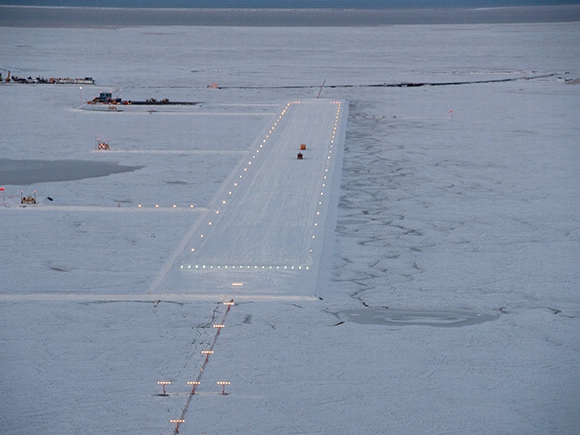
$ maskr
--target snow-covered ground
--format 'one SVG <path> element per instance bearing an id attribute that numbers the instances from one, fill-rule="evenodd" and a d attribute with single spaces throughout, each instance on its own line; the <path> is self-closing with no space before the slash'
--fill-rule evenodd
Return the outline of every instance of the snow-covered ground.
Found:
<path id="1" fill-rule="evenodd" d="M 0 84 L 0 186 L 5 186 L 0 257 L 0 433 L 173 434 L 171 419 L 185 418 L 178 433 L 213 433 L 574 434 L 580 426 L 579 264 L 580 254 L 579 87 L 564 80 L 580 78 L 580 60 L 572 51 L 580 42 L 580 23 L 573 24 L 401 26 L 370 28 L 309 28 L 161 27 L 90 29 L 40 29 L 0 28 L 0 72 L 22 76 L 95 77 L 97 86 Z M 201 103 L 194 106 L 124 106 L 113 112 L 81 103 L 106 89 L 127 100 L 163 99 Z M 116 163 L 132 170 L 95 178 L 78 178 L 100 163 Z M 514 81 L 426 87 L 383 87 L 379 84 L 486 81 L 498 79 Z M 63 182 L 25 182 L 31 175 L 46 176 L 52 168 L 67 168 Z M 35 191 L 40 205 L 19 207 L 19 197 Z M 95 136 L 110 138 L 110 152 L 94 151 Z M 20 183 L 7 184 L 9 167 L 23 168 Z M 199 379 L 198 394 L 190 398 L 188 381 Z M 161 380 L 171 381 L 167 397 L 159 396 Z M 307 143 L 304 161 L 296 160 L 299 143 Z M 231 381 L 223 397 L 217 381 Z M 201 350 L 214 350 L 206 367 Z M 329 178 L 323 179 L 328 156 L 331 162 Z M 236 300 L 228 315 L 223 301 Z M 211 325 L 226 322 L 218 336 Z M 19 159 L 45 162 L 32 167 Z"/>

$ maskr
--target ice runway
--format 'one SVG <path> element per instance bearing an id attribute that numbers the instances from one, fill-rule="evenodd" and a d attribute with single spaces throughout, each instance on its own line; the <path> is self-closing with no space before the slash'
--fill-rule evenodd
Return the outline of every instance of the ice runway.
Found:
<path id="1" fill-rule="evenodd" d="M 346 121 L 346 106 L 343 101 L 320 99 L 292 101 L 282 106 L 265 131 L 258 136 L 245 157 L 230 175 L 217 195 L 205 216 L 192 227 L 171 260 L 161 272 L 149 291 L 191 292 L 198 288 L 218 290 L 220 294 L 232 286 L 252 292 L 274 294 L 298 291 L 302 294 L 314 294 L 323 244 L 325 225 L 331 207 L 336 207 L 336 195 L 332 194 L 334 175 L 339 180 Z"/>

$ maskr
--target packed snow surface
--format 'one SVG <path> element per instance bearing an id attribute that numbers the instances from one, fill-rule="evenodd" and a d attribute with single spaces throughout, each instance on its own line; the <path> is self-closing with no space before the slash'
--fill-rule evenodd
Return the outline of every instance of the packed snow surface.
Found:
<path id="1" fill-rule="evenodd" d="M 0 166 L 2 245 L 0 252 L 0 434 L 175 434 L 224 434 L 419 434 L 576 434 L 580 423 L 579 271 L 580 246 L 579 95 L 580 59 L 569 51 L 580 44 L 580 23 L 393 26 L 372 28 L 162 27 L 82 29 L 0 28 L 0 73 L 20 76 L 95 77 L 96 86 L 1 83 Z M 102 89 L 126 100 L 164 99 L 200 103 L 192 106 L 87 106 Z M 95 137 L 110 138 L 111 151 L 95 151 Z M 36 204 L 20 204 L 21 196 L 36 196 Z M 164 397 L 160 381 L 171 382 Z"/>

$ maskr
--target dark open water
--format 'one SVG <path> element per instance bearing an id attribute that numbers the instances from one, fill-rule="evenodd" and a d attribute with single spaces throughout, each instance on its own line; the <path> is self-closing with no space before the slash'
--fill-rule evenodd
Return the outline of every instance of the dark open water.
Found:
<path id="1" fill-rule="evenodd" d="M 165 9 L 48 7 L 0 6 L 0 27 L 120 27 L 143 26 L 267 26 L 374 26 L 404 24 L 459 24 L 504 23 L 567 22 L 580 21 L 580 5 L 561 5 L 557 6 L 525 6 L 501 8 L 485 8 L 481 9 L 467 8 L 347 10 L 342 9 Z"/>

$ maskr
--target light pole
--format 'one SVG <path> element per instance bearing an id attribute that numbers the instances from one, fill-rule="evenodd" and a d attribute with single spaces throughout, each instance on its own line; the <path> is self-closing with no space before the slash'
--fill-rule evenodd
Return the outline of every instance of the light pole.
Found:
<path id="1" fill-rule="evenodd" d="M 158 385 L 162 385 L 162 392 L 161 396 L 168 396 L 168 394 L 166 392 L 166 386 L 171 384 L 171 382 L 169 381 L 158 381 L 157 383 Z"/>
<path id="2" fill-rule="evenodd" d="M 80 89 L 80 102 L 82 105 L 83 101 L 83 97 L 82 88 L 83 90 L 82 86 L 78 88 Z"/>
<path id="3" fill-rule="evenodd" d="M 175 423 L 176 425 L 175 432 L 178 433 L 179 433 L 179 425 L 185 421 L 184 419 L 174 419 L 170 420 L 171 423 Z"/>
<path id="4" fill-rule="evenodd" d="M 196 387 L 201 383 L 198 381 L 191 381 L 187 382 L 188 385 L 192 385 L 192 389 L 191 394 L 195 395 L 195 391 Z"/>
<path id="5" fill-rule="evenodd" d="M 213 351 L 211 350 L 202 350 L 201 353 L 206 355 L 206 357 L 205 362 L 207 363 L 209 359 L 209 355 L 213 354 Z"/>
<path id="6" fill-rule="evenodd" d="M 218 385 L 222 385 L 222 395 L 225 395 L 225 386 L 230 384 L 230 382 L 228 381 L 218 381 L 217 383 Z"/>

